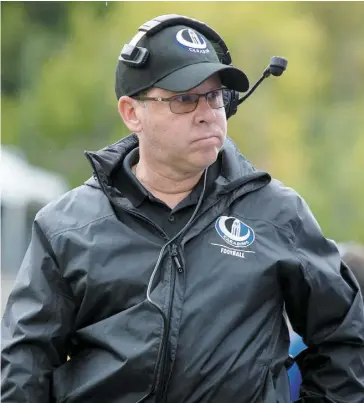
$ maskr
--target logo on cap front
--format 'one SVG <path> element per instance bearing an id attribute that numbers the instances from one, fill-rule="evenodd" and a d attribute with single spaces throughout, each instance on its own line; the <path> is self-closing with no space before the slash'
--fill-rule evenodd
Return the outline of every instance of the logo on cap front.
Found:
<path id="1" fill-rule="evenodd" d="M 207 48 L 207 44 L 205 38 L 200 34 L 194 30 L 190 28 L 186 28 L 177 32 L 176 39 L 180 45 L 187 50 L 191 51 L 189 52 L 204 54 L 208 53 L 211 51 Z"/>

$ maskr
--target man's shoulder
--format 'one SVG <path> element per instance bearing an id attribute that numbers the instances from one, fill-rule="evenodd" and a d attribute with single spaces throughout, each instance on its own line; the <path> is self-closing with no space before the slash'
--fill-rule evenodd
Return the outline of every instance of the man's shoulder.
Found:
<path id="1" fill-rule="evenodd" d="M 39 224 L 46 236 L 50 239 L 54 237 L 58 234 L 70 230 L 77 229 L 113 214 L 109 201 L 103 192 L 98 188 L 83 184 L 69 191 L 40 209 L 35 217 L 35 221 Z"/>
<path id="2" fill-rule="evenodd" d="M 229 164 L 229 170 L 239 174 L 238 176 L 255 174 L 259 172 L 268 174 L 271 178 L 270 182 L 265 186 L 261 187 L 258 192 L 254 192 L 250 195 L 255 198 L 258 203 L 262 203 L 266 206 L 269 205 L 272 207 L 276 206 L 278 208 L 295 209 L 296 204 L 303 198 L 294 189 L 286 185 L 281 181 L 275 178 L 272 178 L 269 172 L 261 171 L 242 153 L 234 142 L 230 137 L 227 137 L 224 146 L 224 152 L 226 153 L 225 164 Z"/>
<path id="3" fill-rule="evenodd" d="M 297 213 L 298 206 L 302 204 L 303 200 L 299 193 L 292 188 L 273 178 L 270 183 L 257 191 L 250 194 L 251 201 L 252 215 L 259 219 L 267 221 L 279 227 L 286 227 L 290 222 L 294 221 L 298 218 Z"/>
<path id="4" fill-rule="evenodd" d="M 301 197 L 297 191 L 291 187 L 288 186 L 278 179 L 272 178 L 265 190 L 267 194 L 267 197 L 272 198 L 280 203 L 285 201 L 289 205 L 294 205 Z"/>
<path id="5" fill-rule="evenodd" d="M 265 187 L 261 188 L 257 194 L 257 198 L 258 202 L 274 209 L 280 210 L 285 209 L 283 210 L 295 211 L 297 204 L 302 198 L 298 192 L 292 188 L 286 185 L 282 182 L 274 178 L 272 178 L 269 184 Z"/>

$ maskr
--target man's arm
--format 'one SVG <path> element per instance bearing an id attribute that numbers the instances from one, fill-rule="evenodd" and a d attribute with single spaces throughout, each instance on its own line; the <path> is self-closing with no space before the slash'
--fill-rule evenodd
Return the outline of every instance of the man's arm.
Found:
<path id="1" fill-rule="evenodd" d="M 295 256 L 296 264 L 287 266 L 283 271 L 282 282 L 286 309 L 294 330 L 302 336 L 305 343 L 308 347 L 297 359 L 302 375 L 301 397 L 322 396 L 335 403 L 364 403 L 364 313 L 363 300 L 355 277 L 341 260 L 339 253 L 334 243 L 324 237 L 316 221 L 304 201 L 298 197 L 296 209 L 296 217 L 289 222 L 293 255 Z"/>
<path id="2" fill-rule="evenodd" d="M 46 403 L 51 401 L 51 378 L 52 370 L 66 361 L 67 353 L 67 340 L 71 332 L 74 315 L 74 305 L 70 292 L 60 274 L 55 257 L 49 243 L 36 220 L 33 226 L 32 239 L 18 274 L 14 288 L 9 297 L 2 322 L 2 353 L 1 357 L 2 375 L 1 397 L 3 403 Z"/>

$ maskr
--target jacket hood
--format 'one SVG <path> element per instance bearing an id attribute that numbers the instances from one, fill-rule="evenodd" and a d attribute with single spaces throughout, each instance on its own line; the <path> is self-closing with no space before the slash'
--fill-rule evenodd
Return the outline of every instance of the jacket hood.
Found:
<path id="1" fill-rule="evenodd" d="M 258 170 L 242 155 L 231 138 L 227 137 L 220 152 L 222 160 L 220 175 L 217 180 L 218 193 L 227 193 L 245 183 L 258 178 L 269 184 L 271 178 L 268 173 Z M 106 185 L 110 184 L 110 180 L 113 173 L 120 165 L 129 152 L 140 145 L 136 134 L 131 134 L 115 143 L 95 152 L 90 151 L 86 151 L 85 154 L 93 169 L 94 173 L 93 177 L 85 182 L 86 185 L 100 188 L 100 182 L 102 189 Z"/>

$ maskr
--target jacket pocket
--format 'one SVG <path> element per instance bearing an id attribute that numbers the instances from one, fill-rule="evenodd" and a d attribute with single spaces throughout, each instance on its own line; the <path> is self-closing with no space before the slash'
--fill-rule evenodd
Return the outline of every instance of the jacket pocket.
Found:
<path id="1" fill-rule="evenodd" d="M 52 388 L 54 403 L 99 403 L 105 401 L 105 396 L 108 403 L 135 403 L 147 395 L 150 388 L 151 379 L 146 376 L 145 372 L 141 371 L 133 371 L 133 364 L 128 359 L 122 361 L 109 352 L 101 349 L 91 349 L 83 351 L 73 358 L 58 368 L 53 373 L 53 383 Z"/>
<path id="2" fill-rule="evenodd" d="M 85 346 L 80 352 L 53 372 L 53 393 L 56 403 L 99 403 L 104 401 L 107 396 L 107 403 L 134 403 L 148 395 L 152 387 L 155 374 L 155 370 L 161 338 L 160 315 L 148 304 L 140 304 L 131 308 L 108 317 L 101 321 L 93 323 L 76 331 L 74 337 L 78 339 L 80 346 Z"/>
<path id="3" fill-rule="evenodd" d="M 81 374 L 86 374 L 85 368 L 86 369 L 93 365 L 92 362 L 92 350 L 84 350 L 68 361 L 64 364 L 57 368 L 53 371 L 52 380 L 52 386 L 53 396 L 56 403 L 63 403 L 67 397 L 72 391 L 73 389 L 77 388 L 77 383 L 80 382 L 82 386 L 82 378 L 85 377 Z"/>

